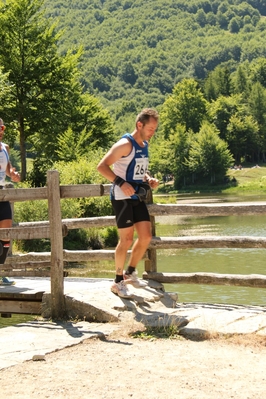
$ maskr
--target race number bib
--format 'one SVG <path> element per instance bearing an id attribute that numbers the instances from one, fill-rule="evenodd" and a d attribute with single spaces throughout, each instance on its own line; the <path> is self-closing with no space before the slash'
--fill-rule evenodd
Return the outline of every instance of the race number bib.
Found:
<path id="1" fill-rule="evenodd" d="M 147 171 L 148 171 L 148 165 L 149 163 L 148 158 L 144 157 L 146 158 L 139 158 L 135 159 L 135 165 L 133 179 L 136 180 L 143 180 Z"/>

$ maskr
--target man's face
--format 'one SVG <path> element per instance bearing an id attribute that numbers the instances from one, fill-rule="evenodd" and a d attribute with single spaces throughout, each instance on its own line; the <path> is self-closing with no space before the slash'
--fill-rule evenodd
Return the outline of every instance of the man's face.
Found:
<path id="1" fill-rule="evenodd" d="M 155 119 L 151 117 L 148 122 L 144 125 L 140 122 L 139 122 L 141 127 L 140 130 L 141 136 L 143 140 L 149 140 L 152 138 L 156 131 L 158 126 L 158 121 Z"/>
<path id="2" fill-rule="evenodd" d="M 0 122 L 0 140 L 1 142 L 4 136 L 4 133 L 5 127 L 3 123 L 4 122 Z"/>

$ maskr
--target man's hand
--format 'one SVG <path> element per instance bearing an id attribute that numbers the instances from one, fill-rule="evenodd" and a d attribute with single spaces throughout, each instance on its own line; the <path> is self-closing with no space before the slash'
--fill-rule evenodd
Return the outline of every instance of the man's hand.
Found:
<path id="1" fill-rule="evenodd" d="M 128 196 L 131 196 L 135 194 L 135 190 L 133 186 L 130 183 L 124 182 L 121 187 L 120 187 L 124 194 Z"/>
<path id="2" fill-rule="evenodd" d="M 149 177 L 147 180 L 148 183 L 152 189 L 153 189 L 157 188 L 159 184 L 159 180 L 155 178 Z"/>
<path id="3" fill-rule="evenodd" d="M 20 176 L 19 172 L 16 171 L 14 167 L 13 167 L 11 168 L 10 169 L 10 175 L 11 181 L 15 182 L 19 182 L 20 180 Z"/>

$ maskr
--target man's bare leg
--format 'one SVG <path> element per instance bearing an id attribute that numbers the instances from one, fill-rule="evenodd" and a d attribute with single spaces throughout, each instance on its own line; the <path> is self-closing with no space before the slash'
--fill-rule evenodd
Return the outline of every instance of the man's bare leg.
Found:
<path id="1" fill-rule="evenodd" d="M 133 241 L 134 230 L 134 226 L 133 226 L 126 228 L 118 229 L 119 235 L 119 241 L 115 251 L 115 263 L 116 275 L 123 276 L 123 271 L 127 256 L 127 252 L 131 246 Z"/>
<path id="2" fill-rule="evenodd" d="M 138 263 L 143 257 L 150 243 L 152 237 L 151 232 L 151 223 L 148 221 L 143 221 L 135 224 L 134 226 L 137 232 L 138 237 L 133 245 L 131 255 L 129 261 L 129 265 L 136 268 Z"/>
<path id="3" fill-rule="evenodd" d="M 125 278 L 126 282 L 132 284 L 136 288 L 146 287 L 147 283 L 143 281 L 140 281 L 137 277 L 137 272 L 136 268 L 138 263 L 143 257 L 148 247 L 152 237 L 151 234 L 151 226 L 150 222 L 146 221 L 142 221 L 135 224 L 135 226 L 138 236 L 133 246 L 127 269 L 125 274 Z"/>

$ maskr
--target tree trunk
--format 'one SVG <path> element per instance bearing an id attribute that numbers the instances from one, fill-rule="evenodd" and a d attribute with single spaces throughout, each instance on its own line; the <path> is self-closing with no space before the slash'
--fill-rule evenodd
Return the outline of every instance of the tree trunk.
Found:
<path id="1" fill-rule="evenodd" d="M 21 172 L 20 170 L 21 177 L 21 181 L 23 181 L 26 179 L 26 175 L 27 171 L 26 168 L 26 153 L 25 140 L 24 125 L 24 121 L 22 116 L 19 122 L 20 141 L 20 148 L 21 166 Z"/>

